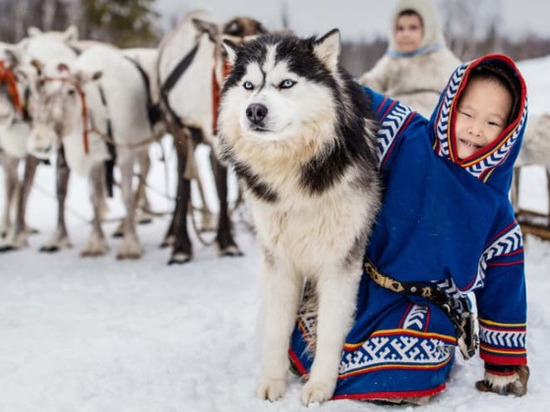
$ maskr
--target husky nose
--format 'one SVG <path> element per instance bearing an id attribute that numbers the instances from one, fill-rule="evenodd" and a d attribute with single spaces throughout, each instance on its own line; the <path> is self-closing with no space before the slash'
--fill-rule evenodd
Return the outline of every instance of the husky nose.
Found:
<path id="1" fill-rule="evenodd" d="M 262 104 L 255 103 L 250 105 L 246 108 L 246 113 L 247 117 L 252 123 L 257 124 L 264 120 L 268 112 L 268 110 L 266 106 Z"/>

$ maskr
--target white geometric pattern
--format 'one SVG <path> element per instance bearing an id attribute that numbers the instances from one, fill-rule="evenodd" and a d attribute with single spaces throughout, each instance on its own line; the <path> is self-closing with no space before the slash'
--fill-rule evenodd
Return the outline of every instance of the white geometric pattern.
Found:
<path id="1" fill-rule="evenodd" d="M 484 251 L 480 259 L 476 279 L 471 288 L 466 291 L 468 292 L 474 290 L 483 286 L 488 264 L 493 258 L 511 253 L 512 252 L 520 250 L 523 246 L 522 233 L 519 224 L 516 222 L 512 228 L 501 236 Z"/>
<path id="2" fill-rule="evenodd" d="M 378 146 L 379 161 L 378 166 L 380 166 L 384 160 L 394 140 L 399 133 L 403 125 L 409 116 L 413 111 L 410 107 L 397 101 L 397 104 L 385 118 L 376 135 Z"/>
<path id="3" fill-rule="evenodd" d="M 439 150 L 438 155 L 442 157 L 449 157 L 449 151 L 447 135 L 451 104 L 459 89 L 462 78 L 467 66 L 463 65 L 456 70 L 449 81 L 443 101 L 441 105 L 440 111 L 436 120 L 436 132 L 439 143 Z"/>
<path id="4" fill-rule="evenodd" d="M 426 317 L 429 311 L 428 307 L 423 305 L 419 305 L 415 304 L 409 312 L 406 317 L 403 323 L 403 329 L 410 329 L 415 330 L 422 331 L 424 328 Z"/>
<path id="5" fill-rule="evenodd" d="M 524 348 L 526 344 L 526 335 L 525 331 L 497 331 L 492 329 L 488 329 L 481 325 L 480 326 L 480 340 L 492 346 L 512 348 Z"/>
<path id="6" fill-rule="evenodd" d="M 365 368 L 387 364 L 396 365 L 421 365 L 425 366 L 430 365 L 436 366 L 450 359 L 454 351 L 454 347 L 448 343 L 436 338 L 432 338 L 404 335 L 396 335 L 394 336 L 381 336 L 371 337 L 359 348 L 355 351 L 351 352 L 344 352 L 344 356 L 339 368 L 339 373 L 344 374 Z"/>
<path id="7" fill-rule="evenodd" d="M 450 120 L 450 114 L 451 104 L 458 91 L 467 67 L 467 65 L 463 65 L 455 71 L 448 84 L 444 98 L 440 107 L 440 111 L 436 120 L 436 133 L 439 144 L 439 149 L 437 153 L 439 156 L 449 158 L 448 128 Z M 486 158 L 466 168 L 469 173 L 478 178 L 485 172 L 497 166 L 506 160 L 511 148 L 516 142 L 524 125 L 527 115 L 527 110 L 525 109 L 519 122 L 516 126 L 511 137 L 505 143 L 501 148 Z M 525 108 L 527 108 L 527 98 L 525 101 Z"/>

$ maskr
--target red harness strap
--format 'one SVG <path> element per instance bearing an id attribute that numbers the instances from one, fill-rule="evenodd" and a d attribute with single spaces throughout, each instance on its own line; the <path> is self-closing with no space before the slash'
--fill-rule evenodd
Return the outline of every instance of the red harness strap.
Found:
<path id="1" fill-rule="evenodd" d="M 221 96 L 220 84 L 216 80 L 215 66 L 212 72 L 212 105 L 213 121 L 212 128 L 214 137 L 218 132 L 218 121 L 219 107 Z M 228 61 L 226 60 L 223 67 L 223 80 L 225 80 L 232 68 Z"/>
<path id="2" fill-rule="evenodd" d="M 5 84 L 13 104 L 17 111 L 23 114 L 23 108 L 18 94 L 17 87 L 17 81 L 12 71 L 7 67 L 6 67 L 4 62 L 0 60 L 0 85 Z"/>

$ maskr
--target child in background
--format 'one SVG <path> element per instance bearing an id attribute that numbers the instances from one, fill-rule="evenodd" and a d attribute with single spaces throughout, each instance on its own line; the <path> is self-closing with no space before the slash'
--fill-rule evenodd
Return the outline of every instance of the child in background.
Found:
<path id="1" fill-rule="evenodd" d="M 439 26 L 435 8 L 430 0 L 400 0 L 391 17 L 391 31 L 388 50 L 372 69 L 361 76 L 359 80 L 361 84 L 381 93 L 407 104 L 424 116 L 429 118 L 438 100 L 439 96 L 452 72 L 462 62 L 446 47 L 443 34 Z"/>
<path id="2" fill-rule="evenodd" d="M 512 60 L 502 55 L 489 55 L 456 68 L 430 120 L 419 115 L 401 103 L 367 89 L 380 128 L 378 134 L 379 164 L 385 189 L 382 207 L 366 249 L 365 268 L 358 296 L 355 322 L 347 337 L 342 356 L 334 399 L 347 398 L 399 403 L 423 404 L 445 388 L 457 345 L 466 359 L 474 354 L 476 347 L 473 313 L 467 296 L 475 293 L 479 325 L 480 355 L 485 362 L 485 375 L 475 386 L 479 390 L 520 396 L 526 394 L 529 372 L 526 353 L 526 292 L 522 235 L 508 197 L 514 163 L 519 152 L 527 118 L 526 87 L 523 78 Z M 316 317 L 301 314 L 291 342 L 290 357 L 299 372 L 307 375 L 313 358 L 310 348 L 314 346 Z"/>

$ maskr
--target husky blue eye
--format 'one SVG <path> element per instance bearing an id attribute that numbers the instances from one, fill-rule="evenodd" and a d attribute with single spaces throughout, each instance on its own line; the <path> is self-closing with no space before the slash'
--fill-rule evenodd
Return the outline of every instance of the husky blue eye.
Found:
<path id="1" fill-rule="evenodd" d="M 280 83 L 279 88 L 282 89 L 290 88 L 296 84 L 296 82 L 292 80 L 288 79 L 284 80 Z"/>
<path id="2" fill-rule="evenodd" d="M 251 90 L 255 87 L 254 86 L 250 81 L 246 81 L 243 83 L 243 87 L 247 90 Z"/>

